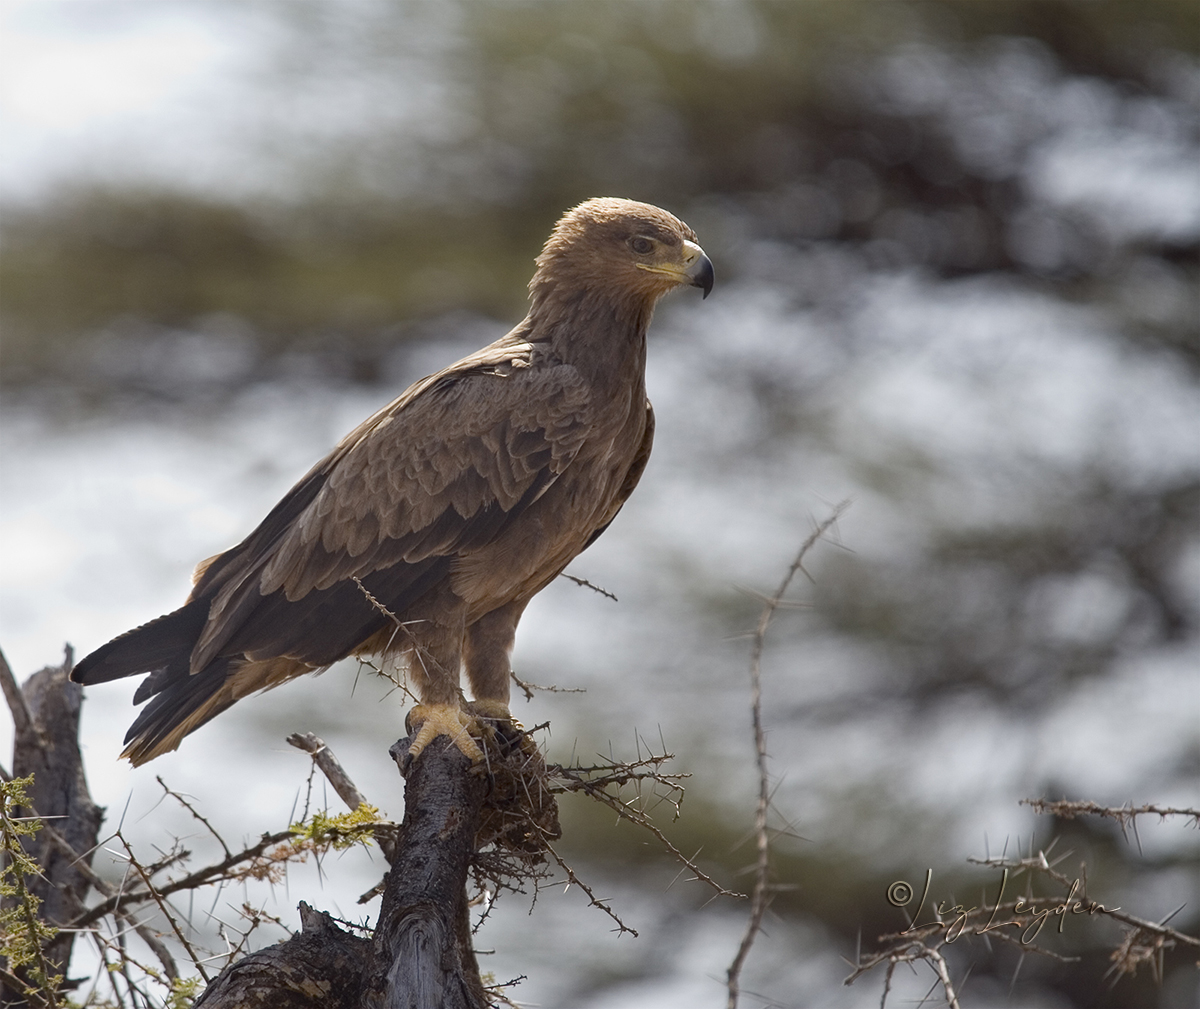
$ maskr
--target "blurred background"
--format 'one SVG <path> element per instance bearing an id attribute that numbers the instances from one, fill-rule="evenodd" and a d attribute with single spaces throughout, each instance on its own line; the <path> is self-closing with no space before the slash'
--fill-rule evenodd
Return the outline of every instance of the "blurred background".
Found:
<path id="1" fill-rule="evenodd" d="M 1136 838 L 1105 822 L 1036 817 L 1018 800 L 1041 796 L 1196 807 L 1200 766 L 1200 8 L 1192 2 L 772 2 L 765 0 L 498 2 L 6 0 L 0 8 L 2 250 L 0 644 L 21 678 L 60 657 L 64 640 L 82 653 L 183 602 L 193 563 L 236 542 L 343 433 L 414 380 L 498 336 L 521 317 L 533 258 L 560 212 L 590 195 L 619 195 L 664 205 L 691 224 L 717 267 L 717 289 L 703 305 L 687 291 L 663 304 L 652 329 L 648 381 L 660 428 L 644 482 L 607 534 L 569 569 L 617 594 L 618 604 L 559 579 L 527 610 L 513 661 L 523 679 L 587 692 L 542 694 L 513 708 L 527 725 L 549 720 L 551 760 L 664 746 L 691 777 L 679 820 L 660 807 L 669 837 L 727 884 L 748 888 L 755 785 L 745 635 L 811 526 L 845 498 L 853 502 L 770 632 L 762 675 L 775 790 L 775 879 L 782 887 L 744 975 L 744 1005 L 877 1006 L 883 972 L 842 987 L 857 947 L 907 924 L 884 897 L 890 882 L 934 873 L 934 895 L 970 900 L 997 881 L 966 858 L 1050 844 L 1086 863 L 1089 895 L 1134 914 L 1194 932 L 1200 924 L 1197 830 L 1143 820 Z M 651 841 L 574 795 L 564 800 L 565 856 L 641 935 L 617 937 L 576 890 L 501 898 L 478 938 L 485 965 L 519 1002 L 560 1007 L 718 1006 L 747 912 L 677 875 Z M 370 799 L 399 819 L 400 785 L 385 751 L 401 728 L 404 699 L 350 663 L 234 708 L 148 768 L 116 765 L 134 683 L 89 689 L 82 732 L 93 793 L 148 851 L 182 834 L 202 858 L 206 842 L 162 797 L 155 774 L 194 799 L 232 841 L 280 828 L 303 800 L 308 760 L 281 742 L 293 730 L 323 736 Z M 1192 1006 L 1200 1003 L 1194 959 L 1180 950 L 1114 984 L 1109 954 L 1122 935 L 1114 922 L 1086 918 L 1048 941 L 1070 964 L 965 941 L 948 948 L 965 1006 Z M 246 896 L 295 927 L 298 899 L 358 921 L 381 864 L 361 851 L 293 872 L 286 886 L 222 894 L 191 917 L 205 935 Z M 897 971 L 891 999 L 921 998 L 935 977 Z"/>

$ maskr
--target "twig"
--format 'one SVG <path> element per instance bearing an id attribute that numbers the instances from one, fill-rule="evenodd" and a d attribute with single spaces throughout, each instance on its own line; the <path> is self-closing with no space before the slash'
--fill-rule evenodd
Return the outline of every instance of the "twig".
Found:
<path id="1" fill-rule="evenodd" d="M 695 874 L 697 879 L 706 883 L 716 891 L 717 895 L 745 899 L 746 895 L 723 887 L 673 845 L 661 830 L 642 812 L 632 809 L 617 797 L 610 794 L 594 782 L 572 773 L 582 769 L 555 767 L 550 769 L 554 773 L 577 783 L 578 788 L 568 790 L 581 791 L 612 809 L 621 817 L 651 832 L 674 858 Z M 654 774 L 636 774 L 631 770 L 622 775 L 612 775 L 607 780 L 622 784 L 626 781 L 648 778 L 661 781 L 661 777 Z M 676 789 L 680 786 L 670 785 Z"/>
<path id="2" fill-rule="evenodd" d="M 56 1003 L 45 998 L 35 991 L 31 991 L 25 982 L 6 968 L 0 966 L 0 981 L 13 992 L 20 992 L 29 1003 L 37 1009 L 56 1009 Z"/>
<path id="3" fill-rule="evenodd" d="M 115 938 L 107 938 L 94 929 L 88 931 L 95 942 L 105 968 L 100 974 L 120 973 L 125 979 L 131 991 L 141 991 L 133 986 L 128 971 L 128 966 L 134 966 L 148 978 L 156 978 L 156 972 L 147 964 L 142 963 L 129 952 L 123 941 L 123 932 L 118 931 Z M 114 993 L 119 1005 L 125 1005 L 119 990 L 110 980 L 111 989 Z M 119 965 L 110 965 L 106 954 L 110 951 L 114 951 Z M 178 977 L 177 969 L 174 974 L 167 973 L 172 981 Z M 153 1005 L 150 1001 L 143 998 L 143 1005 L 148 1006 Z M 174 963 L 168 952 L 167 956 L 174 970 Z M 86 998 L 81 1004 L 88 1005 Z M 138 926 L 148 932 L 145 926 Z M 155 938 L 156 944 L 163 945 Z M 95 990 L 95 982 L 93 982 L 93 993 Z"/>
<path id="4" fill-rule="evenodd" d="M 950 978 L 948 965 L 939 951 L 942 942 L 929 947 L 919 940 L 908 940 L 899 947 L 890 949 L 876 954 L 861 962 L 852 975 L 845 980 L 844 984 L 849 985 L 861 975 L 868 972 L 879 964 L 886 961 L 888 966 L 881 1008 L 885 1005 L 890 988 L 892 975 L 897 964 L 925 960 L 929 962 L 944 990 L 947 1004 L 952 1009 L 962 1009 Z"/>
<path id="5" fill-rule="evenodd" d="M 1200 938 L 1169 928 L 1162 924 L 1146 921 L 1118 909 L 1105 912 L 1111 917 L 1138 930 L 1160 936 L 1193 947 L 1200 948 Z"/>
<path id="6" fill-rule="evenodd" d="M 996 857 L 985 859 L 968 858 L 967 862 L 996 868 L 1025 869 L 1039 872 L 1053 879 L 1073 893 L 1072 902 L 1090 903 L 1085 885 L 1081 886 L 1069 877 L 1056 871 L 1046 862 L 1043 853 L 1037 856 L 1019 860 L 1008 860 Z M 1200 939 L 1166 926 L 1165 922 L 1170 916 L 1161 923 L 1152 922 L 1127 913 L 1119 908 L 1102 908 L 1102 913 L 1137 930 L 1157 935 L 1187 945 L 1200 948 Z M 1059 904 L 1063 903 L 1060 898 L 1053 898 Z M 1032 902 L 1025 900 L 1026 906 Z"/>
<path id="7" fill-rule="evenodd" d="M 222 847 L 224 853 L 227 858 L 232 854 L 221 836 L 208 820 L 195 809 L 193 805 L 180 794 L 169 788 L 160 776 L 156 776 L 156 780 L 163 789 L 165 794 L 171 796 L 190 812 L 193 817 L 205 826 L 208 831 Z"/>
<path id="8" fill-rule="evenodd" d="M 366 801 L 326 743 L 313 733 L 294 733 L 286 739 L 289 744 L 310 754 L 314 762 L 325 775 L 339 796 L 351 811 L 357 810 Z"/>
<path id="9" fill-rule="evenodd" d="M 178 967 L 168 948 L 148 926 L 135 920 L 131 915 L 123 912 L 117 912 L 118 916 L 135 931 L 159 961 L 168 979 L 174 981 L 180 977 Z"/>
<path id="10" fill-rule="evenodd" d="M 164 897 L 184 889 L 192 889 L 209 882 L 233 877 L 224 874 L 235 865 L 262 855 L 268 848 L 283 841 L 294 839 L 295 835 L 291 829 L 271 834 L 264 834 L 257 844 L 248 847 L 217 863 L 212 864 L 155 889 L 155 894 Z M 153 899 L 155 895 L 148 890 L 135 890 L 113 895 L 67 924 L 66 928 L 82 928 L 119 909 Z M 153 867 L 147 867 L 146 872 L 153 876 Z"/>
<path id="11" fill-rule="evenodd" d="M 932 965 L 943 987 L 949 1009 L 960 1009 L 960 1005 L 949 974 L 949 969 L 945 959 L 935 947 L 927 950 L 925 957 Z"/>
<path id="12" fill-rule="evenodd" d="M 849 506 L 849 501 L 842 501 L 813 531 L 804 541 L 773 596 L 766 601 L 754 634 L 750 666 L 752 723 L 755 743 L 759 788 L 755 817 L 755 832 L 757 851 L 755 882 L 751 897 L 751 909 L 746 931 L 735 957 L 727 973 L 727 1009 L 737 1009 L 740 975 L 762 923 L 768 905 L 769 861 L 769 839 L 767 824 L 771 793 L 768 773 L 766 739 L 762 723 L 761 684 L 761 660 L 768 628 L 797 572 L 804 570 L 803 563 L 808 552 L 838 520 Z"/>
<path id="13" fill-rule="evenodd" d="M 615 602 L 619 602 L 618 597 L 612 592 L 594 584 L 586 579 L 563 572 L 558 576 L 565 578 L 579 586 L 588 588 L 601 595 Z"/>
<path id="14" fill-rule="evenodd" d="M 545 686 L 524 681 L 517 676 L 515 672 L 510 671 L 511 678 L 524 693 L 527 700 L 533 700 L 534 691 L 542 691 L 554 693 L 587 693 L 586 688 L 565 688 L 554 685 Z"/>
<path id="15" fill-rule="evenodd" d="M 108 881 L 97 875 L 85 859 L 86 853 L 80 854 L 61 833 L 43 820 L 40 836 L 70 860 L 72 868 L 83 876 L 91 886 L 109 898 L 119 892 Z M 116 915 L 134 929 L 162 964 L 164 971 L 172 981 L 179 977 L 177 966 L 168 949 L 147 926 L 138 922 L 130 915 L 118 910 Z M 86 912 L 87 908 L 72 896 L 72 902 L 77 914 Z M 32 815 L 37 816 L 37 809 L 31 809 Z"/>
<path id="16" fill-rule="evenodd" d="M 634 929 L 626 925 L 607 903 L 597 898 L 589 886 L 580 879 L 554 848 L 547 842 L 545 848 L 567 875 L 568 885 L 577 885 L 588 897 L 591 904 L 606 913 L 618 926 L 617 933 L 628 933 L 637 938 L 639 933 Z"/>
<path id="17" fill-rule="evenodd" d="M 169 909 L 163 895 L 159 893 L 153 885 L 145 869 L 137 860 L 123 835 L 119 831 L 117 836 L 125 848 L 130 864 L 139 875 L 144 885 L 166 919 L 206 984 L 211 980 L 201 961 Z"/>
<path id="18" fill-rule="evenodd" d="M 227 927 L 240 934 L 241 938 L 236 945 L 230 944 L 227 938 L 227 951 L 224 955 L 227 964 L 233 963 L 238 956 L 243 953 L 252 934 L 265 920 L 273 923 L 290 933 L 291 931 L 278 916 L 267 914 L 264 909 L 254 907 L 249 903 L 244 901 L 240 909 L 234 909 L 249 922 L 249 926 L 244 931 L 231 924 Z M 221 922 L 223 928 L 227 923 Z"/>

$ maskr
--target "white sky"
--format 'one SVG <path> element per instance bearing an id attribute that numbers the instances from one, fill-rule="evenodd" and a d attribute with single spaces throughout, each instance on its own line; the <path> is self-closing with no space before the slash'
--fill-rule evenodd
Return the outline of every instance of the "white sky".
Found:
<path id="1" fill-rule="evenodd" d="M 141 182 L 219 194 L 223 197 L 295 196 L 325 170 L 344 180 L 346 169 L 395 192 L 419 137 L 457 129 L 438 62 L 453 31 L 436 5 L 406 7 L 398 20 L 392 7 L 346 0 L 309 6 L 326 16 L 299 28 L 286 15 L 300 4 L 255 4 L 231 0 L 0 0 L 0 198 L 35 198 L 66 182 Z"/>
<path id="2" fill-rule="evenodd" d="M 236 95 L 262 39 L 252 23 L 254 9 L 217 3 L 203 5 L 145 0 L 93 3 L 82 0 L 2 0 L 0 14 L 0 196 L 13 197 L 36 195 L 61 180 L 82 175 L 180 179 L 202 186 L 220 176 L 228 186 L 231 149 L 216 141 L 230 136 L 244 116 Z"/>

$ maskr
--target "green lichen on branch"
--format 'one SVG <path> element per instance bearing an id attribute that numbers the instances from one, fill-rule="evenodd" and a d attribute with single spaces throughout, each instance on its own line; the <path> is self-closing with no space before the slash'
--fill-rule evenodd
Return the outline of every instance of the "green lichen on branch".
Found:
<path id="1" fill-rule="evenodd" d="M 319 858 L 331 850 L 345 850 L 359 844 L 368 845 L 380 830 L 396 829 L 396 825 L 382 819 L 380 812 L 376 807 L 364 802 L 354 811 L 332 816 L 326 811 L 320 811 L 290 826 L 293 837 L 274 846 L 251 860 L 242 868 L 230 874 L 233 879 L 258 879 L 277 883 L 282 881 L 289 863 L 306 861 L 310 852 Z"/>
<path id="2" fill-rule="evenodd" d="M 172 981 L 170 994 L 163 1009 L 190 1009 L 202 986 L 201 979 L 197 977 L 177 978 Z"/>
<path id="3" fill-rule="evenodd" d="M 3 858 L 3 869 L 0 875 L 0 955 L 4 957 L 5 983 L 10 986 L 19 984 L 34 1006 L 59 1006 L 57 990 L 63 979 L 44 955 L 44 945 L 53 939 L 58 932 L 38 916 L 41 900 L 26 885 L 26 877 L 41 875 L 41 869 L 36 860 L 27 853 L 21 842 L 22 837 L 32 837 L 43 827 L 40 819 L 15 815 L 18 809 L 30 806 L 27 791 L 34 779 L 30 776 L 0 783 L 0 854 Z"/>
<path id="4" fill-rule="evenodd" d="M 356 810 L 332 816 L 326 811 L 318 811 L 309 818 L 291 825 L 291 829 L 297 835 L 295 843 L 303 844 L 317 850 L 344 850 L 359 844 L 369 844 L 382 822 L 379 809 L 363 801 Z"/>

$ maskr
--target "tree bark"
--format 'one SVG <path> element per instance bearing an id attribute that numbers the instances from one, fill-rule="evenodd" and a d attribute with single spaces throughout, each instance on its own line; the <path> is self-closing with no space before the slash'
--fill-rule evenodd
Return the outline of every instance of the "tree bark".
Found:
<path id="1" fill-rule="evenodd" d="M 33 807 L 22 814 L 43 817 L 47 826 L 57 831 L 81 857 L 76 859 L 51 842 L 45 829 L 23 843 L 42 868 L 42 877 L 28 879 L 29 890 L 41 899 L 40 916 L 53 926 L 70 922 L 87 896 L 92 857 L 104 811 L 90 799 L 77 739 L 83 688 L 69 681 L 72 658 L 69 647 L 63 666 L 43 668 L 18 688 L 5 661 L 0 671 L 15 723 L 13 770 L 14 777 L 35 776 L 28 794 Z M 45 947 L 46 956 L 65 974 L 69 961 L 75 932 L 63 931 Z M 0 987 L 0 1004 L 24 1004 L 24 996 Z"/>
<path id="2" fill-rule="evenodd" d="M 486 779 L 457 748 L 438 739 L 411 764 L 406 779 L 402 843 L 387 879 L 374 939 L 375 969 L 363 1004 L 370 1009 L 484 1009 L 487 1003 L 472 945 L 466 883 L 487 786 Z M 407 751 L 407 739 L 393 745 L 391 753 L 400 763 Z"/>
<path id="3" fill-rule="evenodd" d="M 285 942 L 249 954 L 226 968 L 205 990 L 194 1003 L 194 1009 L 360 1009 L 363 971 L 371 955 L 371 941 L 340 930 L 330 916 L 301 902 L 299 906 L 302 931 Z"/>
<path id="4" fill-rule="evenodd" d="M 382 906 L 373 941 L 340 930 L 330 917 L 301 903 L 302 932 L 281 944 L 253 953 L 226 968 L 195 1003 L 196 1009 L 398 1009 L 485 1009 L 489 1005 L 472 947 L 466 884 L 488 781 L 458 749 L 438 739 L 408 769 L 405 788 L 405 811 L 400 846 L 386 878 Z M 393 757 L 407 752 L 409 739 L 392 746 Z"/>

